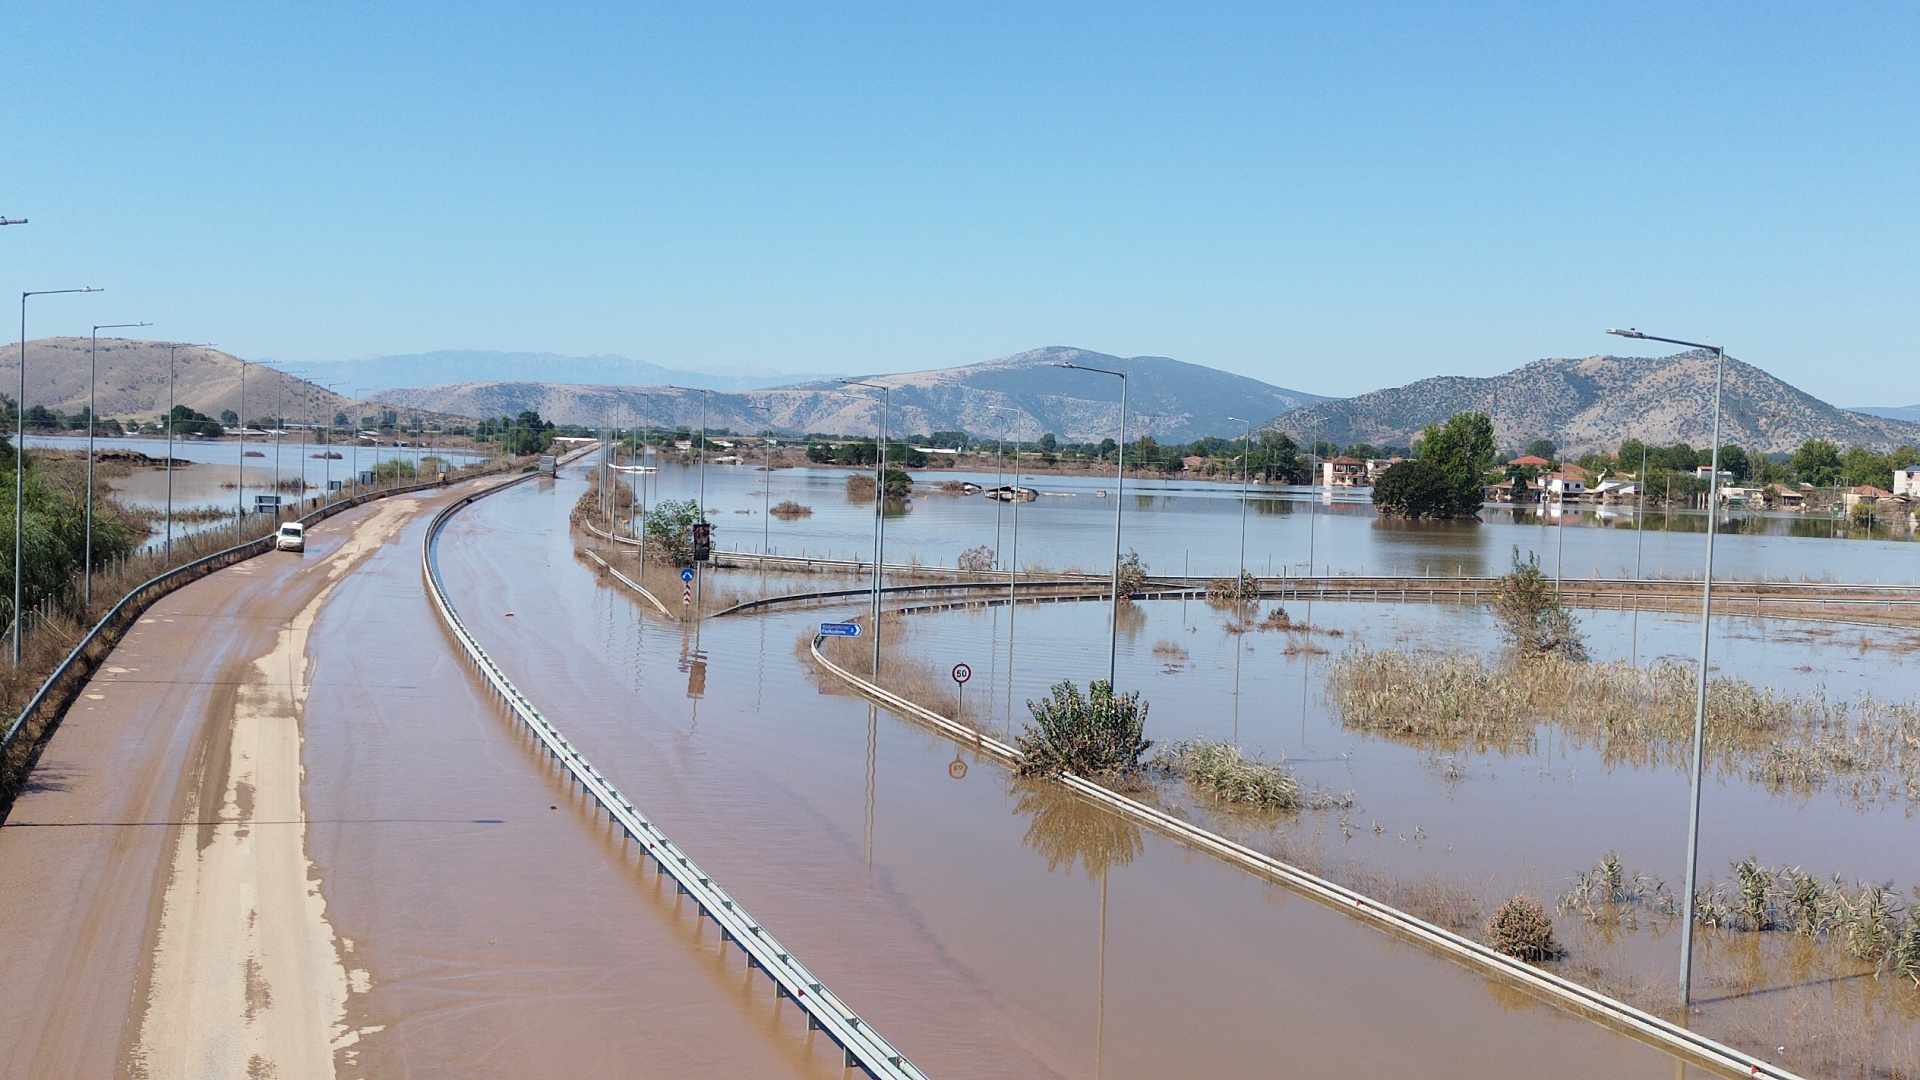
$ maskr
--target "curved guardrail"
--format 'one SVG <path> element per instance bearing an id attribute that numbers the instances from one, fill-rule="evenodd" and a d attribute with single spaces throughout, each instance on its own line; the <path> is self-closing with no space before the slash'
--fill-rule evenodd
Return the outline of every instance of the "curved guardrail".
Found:
<path id="1" fill-rule="evenodd" d="M 1185 845 L 1206 852 L 1324 904 L 1433 949 L 1476 970 L 1527 988 L 1558 1004 L 1700 1064 L 1737 1075 L 1799 1080 L 1796 1074 L 1577 983 L 1541 969 L 1324 878 L 1206 830 L 1077 775 L 1063 774 L 1055 779 L 1069 789 Z M 810 648 L 814 662 L 859 693 L 1011 768 L 1022 760 L 1017 748 L 884 689 L 834 664 L 820 651 L 821 636 L 814 635 Z"/>
<path id="2" fill-rule="evenodd" d="M 745 952 L 750 967 L 760 969 L 773 983 L 778 997 L 791 999 L 806 1013 L 810 1030 L 823 1030 L 843 1052 L 844 1063 L 880 1080 L 917 1080 L 925 1075 L 829 989 L 647 817 L 584 757 L 509 679 L 468 630 L 447 597 L 438 570 L 434 547 L 440 530 L 453 515 L 480 498 L 502 491 L 532 477 L 524 477 L 465 497 L 443 508 L 429 524 L 422 548 L 422 568 L 430 597 L 444 625 L 493 693 L 536 738 L 541 746 L 623 831 L 627 839 L 638 842 L 658 871 L 673 876 L 680 893 L 693 896 L 702 916 L 714 919 L 723 937 Z"/>
<path id="3" fill-rule="evenodd" d="M 59 719 L 102 658 L 115 646 L 128 627 L 156 600 L 202 576 L 266 552 L 272 546 L 271 532 L 159 573 L 128 591 L 87 631 L 46 678 L 0 737 L 0 821 L 5 819 L 18 783 L 31 770 L 41 746 L 53 734 Z M 366 492 L 324 504 L 296 520 L 307 526 L 364 503 L 395 495 L 440 488 L 438 481 L 426 482 Z M 45 715 L 47 723 L 38 727 L 34 746 L 13 770 L 6 767 L 19 751 L 16 745 L 26 732 L 36 730 L 34 722 Z"/>

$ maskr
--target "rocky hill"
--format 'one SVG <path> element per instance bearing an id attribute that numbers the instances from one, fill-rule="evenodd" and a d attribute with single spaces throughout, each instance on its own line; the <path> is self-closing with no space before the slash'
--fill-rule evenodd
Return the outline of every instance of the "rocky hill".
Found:
<path id="1" fill-rule="evenodd" d="M 164 415 L 168 406 L 168 353 L 165 343 L 102 337 L 98 347 L 97 414 L 104 418 L 147 419 Z M 247 364 L 245 414 L 251 418 L 279 412 L 296 422 L 329 423 L 339 411 L 356 420 L 374 407 L 260 363 Z M 27 342 L 26 402 L 69 414 L 87 404 L 89 387 L 89 338 L 54 337 Z M 216 418 L 225 409 L 241 412 L 240 359 L 214 348 L 180 348 L 174 358 L 174 401 Z M 0 349 L 0 392 L 10 397 L 18 391 L 18 347 Z"/>
<path id="2" fill-rule="evenodd" d="M 964 367 L 861 377 L 891 389 L 890 429 L 899 434 L 961 429 L 978 435 L 1035 438 L 1050 431 L 1065 440 L 1096 440 L 1116 434 L 1119 380 L 1056 367 L 1068 361 L 1129 373 L 1129 439 L 1144 434 L 1179 440 L 1237 430 L 1229 415 L 1261 419 L 1320 399 L 1316 396 L 1166 357 L 1120 357 L 1067 347 L 1048 347 Z M 481 381 L 387 392 L 377 397 L 408 406 L 476 416 L 510 414 L 529 407 L 556 421 L 590 424 L 698 425 L 704 402 L 712 428 L 854 433 L 875 431 L 879 418 L 879 395 L 826 382 L 708 395 L 661 388 L 517 381 Z"/>
<path id="3" fill-rule="evenodd" d="M 1611 449 L 1627 436 L 1662 445 L 1682 441 L 1699 447 L 1711 443 L 1713 361 L 1710 353 L 1688 352 L 1660 358 L 1604 356 L 1543 359 L 1491 378 L 1442 376 L 1341 400 L 1325 401 L 1280 415 L 1274 424 L 1301 437 L 1319 437 L 1345 444 L 1408 445 L 1426 425 L 1467 410 L 1486 411 L 1494 420 L 1500 447 L 1514 450 L 1537 438 L 1550 438 L 1565 452 Z M 1728 358 L 1724 397 L 1723 442 L 1762 452 L 1789 451 L 1810 437 L 1881 449 L 1920 442 L 1920 423 L 1847 411 L 1831 406 L 1751 365 Z"/>

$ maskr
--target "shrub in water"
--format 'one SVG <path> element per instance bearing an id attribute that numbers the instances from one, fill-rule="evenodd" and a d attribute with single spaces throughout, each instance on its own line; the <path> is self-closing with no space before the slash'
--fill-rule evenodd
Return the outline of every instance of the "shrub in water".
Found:
<path id="1" fill-rule="evenodd" d="M 1515 548 L 1511 573 L 1497 580 L 1493 590 L 1492 607 L 1507 642 L 1519 654 L 1530 657 L 1553 655 L 1575 660 L 1586 660 L 1587 650 L 1576 620 L 1561 602 L 1552 584 L 1540 570 L 1537 555 L 1530 555 L 1523 561 Z"/>
<path id="2" fill-rule="evenodd" d="M 1047 698 L 1027 703 L 1033 719 L 1016 740 L 1023 757 L 1017 771 L 1024 776 L 1050 776 L 1068 772 L 1084 776 L 1112 776 L 1137 772 L 1141 757 L 1152 744 L 1143 735 L 1148 709 L 1137 692 L 1116 697 L 1106 680 L 1093 680 L 1084 696 L 1075 682 L 1064 680 L 1054 685 Z"/>
<path id="3" fill-rule="evenodd" d="M 984 571 L 992 569 L 995 560 L 993 550 L 983 544 L 963 551 L 957 558 L 957 568 L 966 571 Z"/>
<path id="4" fill-rule="evenodd" d="M 1515 896 L 1502 904 L 1489 921 L 1486 928 L 1488 944 L 1506 954 L 1526 961 L 1540 961 L 1554 958 L 1559 952 L 1550 917 L 1539 902 L 1525 896 Z"/>
<path id="5" fill-rule="evenodd" d="M 1301 788 L 1285 766 L 1244 759 L 1236 747 L 1228 743 L 1203 740 L 1183 740 L 1156 756 L 1152 763 L 1155 768 L 1184 779 L 1196 789 L 1217 801 L 1264 809 L 1293 810 L 1302 806 Z"/>

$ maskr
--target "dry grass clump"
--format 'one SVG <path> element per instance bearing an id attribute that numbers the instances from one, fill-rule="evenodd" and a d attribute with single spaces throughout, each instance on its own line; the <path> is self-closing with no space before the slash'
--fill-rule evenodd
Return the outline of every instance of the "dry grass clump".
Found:
<path id="1" fill-rule="evenodd" d="M 1170 640 L 1162 639 L 1152 647 L 1152 653 L 1155 658 L 1170 664 L 1183 664 L 1189 659 L 1189 651 L 1176 642 Z"/>
<path id="2" fill-rule="evenodd" d="M 873 477 L 865 473 L 855 473 L 846 477 L 845 488 L 848 497 L 856 501 L 869 501 L 874 498 L 877 487 L 877 483 Z"/>
<path id="3" fill-rule="evenodd" d="M 1179 741 L 1156 755 L 1150 764 L 1155 770 L 1183 779 L 1195 789 L 1217 802 L 1268 810 L 1296 810 L 1302 806 L 1302 793 L 1299 783 L 1284 765 L 1248 760 L 1232 744 L 1201 739 Z"/>
<path id="4" fill-rule="evenodd" d="M 1637 913 L 1644 908 L 1663 916 L 1672 916 L 1678 913 L 1678 902 L 1662 881 L 1645 874 L 1628 875 L 1617 853 L 1609 852 L 1593 868 L 1576 875 L 1572 888 L 1560 896 L 1557 905 L 1562 912 L 1577 913 L 1590 922 L 1609 925 L 1637 926 Z"/>
<path id="5" fill-rule="evenodd" d="M 771 515 L 786 520 L 790 520 L 813 515 L 810 507 L 793 500 L 789 499 L 774 505 L 769 511 Z"/>
<path id="6" fill-rule="evenodd" d="M 1571 735 L 1600 742 L 1610 759 L 1682 762 L 1691 743 L 1696 684 L 1692 666 L 1666 660 L 1641 669 L 1623 662 L 1588 663 L 1551 655 L 1512 665 L 1493 665 L 1465 653 L 1371 650 L 1359 646 L 1337 659 L 1327 674 L 1330 696 L 1349 726 L 1404 738 L 1495 746 L 1527 746 L 1537 722 L 1553 722 Z M 1756 778 L 1781 786 L 1809 787 L 1835 775 L 1852 776 L 1854 796 L 1920 798 L 1920 707 L 1890 705 L 1866 697 L 1850 705 L 1818 694 L 1793 695 L 1727 676 L 1710 679 L 1706 728 L 1708 755 L 1723 768 L 1740 764 Z"/>
<path id="7" fill-rule="evenodd" d="M 1539 902 L 1527 896 L 1514 896 L 1502 904 L 1488 921 L 1485 930 L 1488 945 L 1508 955 L 1531 962 L 1550 960 L 1560 955 L 1560 948 L 1554 936 L 1551 918 Z"/>

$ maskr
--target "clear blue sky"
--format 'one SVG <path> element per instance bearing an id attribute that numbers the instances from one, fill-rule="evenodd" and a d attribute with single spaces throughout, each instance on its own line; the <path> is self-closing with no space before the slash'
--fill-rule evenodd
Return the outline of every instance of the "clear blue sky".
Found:
<path id="1" fill-rule="evenodd" d="M 1536 357 L 1626 350 L 1600 332 L 1614 323 L 1710 339 L 1831 401 L 1904 404 L 1915 398 L 1920 282 L 1920 7 L 1751 4 L 1513 5 L 1365 13 L 1340 4 L 1275 15 L 1271 5 L 1201 14 L 1012 5 L 928 15 L 903 5 L 712 15 L 567 12 L 483 4 L 243 7 L 24 5 L 9 14 L 0 48 L 0 215 L 33 219 L 0 231 L 0 291 L 98 283 L 107 295 L 36 301 L 30 334 L 83 333 L 93 321 L 156 320 L 155 332 L 291 362 L 454 347 L 617 353 L 675 366 L 758 372 L 902 370 L 976 361 L 1044 343 L 1169 355 L 1319 392 L 1347 394 L 1439 373 L 1492 374 Z"/>

